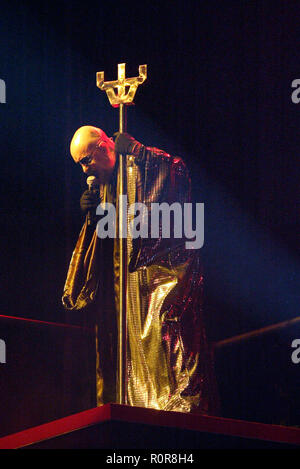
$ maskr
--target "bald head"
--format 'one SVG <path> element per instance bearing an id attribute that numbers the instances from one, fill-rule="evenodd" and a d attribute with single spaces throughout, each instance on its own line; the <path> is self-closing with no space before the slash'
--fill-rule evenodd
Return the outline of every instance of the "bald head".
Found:
<path id="1" fill-rule="evenodd" d="M 109 178 L 113 170 L 116 161 L 114 149 L 114 142 L 106 135 L 104 131 L 99 128 L 91 126 L 83 126 L 76 131 L 72 139 L 70 146 L 70 152 L 75 162 L 81 164 L 84 173 L 95 176 L 102 182 L 106 182 Z"/>
<path id="2" fill-rule="evenodd" d="M 101 144 L 102 141 L 106 141 L 108 138 L 104 131 L 99 128 L 91 126 L 83 126 L 78 129 L 75 133 L 72 139 L 70 146 L 70 152 L 73 158 L 76 163 L 89 154 L 94 151 L 97 146 Z"/>

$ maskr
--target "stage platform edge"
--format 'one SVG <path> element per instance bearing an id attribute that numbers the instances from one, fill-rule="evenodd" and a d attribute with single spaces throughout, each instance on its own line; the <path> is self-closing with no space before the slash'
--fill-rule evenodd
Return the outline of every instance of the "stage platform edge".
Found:
<path id="1" fill-rule="evenodd" d="M 171 448 L 176 449 L 191 448 L 268 448 L 295 447 L 300 446 L 300 428 L 266 424 L 219 417 L 166 411 L 115 404 L 111 403 L 81 412 L 0 438 L 0 449 L 39 448 L 51 449 L 60 448 L 126 448 L 130 449 Z"/>

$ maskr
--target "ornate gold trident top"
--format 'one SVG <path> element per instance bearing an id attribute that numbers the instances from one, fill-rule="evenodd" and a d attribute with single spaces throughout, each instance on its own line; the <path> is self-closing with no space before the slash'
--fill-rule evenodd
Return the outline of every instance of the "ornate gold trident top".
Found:
<path id="1" fill-rule="evenodd" d="M 138 86 L 146 80 L 147 76 L 147 65 L 139 65 L 139 76 L 131 78 L 125 78 L 125 63 L 120 63 L 122 64 L 118 64 L 118 80 L 104 82 L 104 71 L 99 72 L 98 71 L 96 75 L 97 79 L 97 87 L 101 89 L 106 91 L 110 104 L 114 107 L 119 107 L 120 104 L 127 104 L 132 103 Z M 117 93 L 115 92 L 115 88 L 117 89 Z"/>

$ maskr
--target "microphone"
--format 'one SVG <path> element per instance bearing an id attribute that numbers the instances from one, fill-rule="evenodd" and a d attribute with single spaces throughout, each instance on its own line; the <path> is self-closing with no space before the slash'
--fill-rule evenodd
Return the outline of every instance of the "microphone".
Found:
<path id="1" fill-rule="evenodd" d="M 99 180 L 94 176 L 88 176 L 86 182 L 88 186 L 88 190 L 91 191 L 99 188 Z M 89 211 L 88 209 L 87 216 L 87 224 L 89 227 L 92 223 L 93 216 L 90 209 Z"/>

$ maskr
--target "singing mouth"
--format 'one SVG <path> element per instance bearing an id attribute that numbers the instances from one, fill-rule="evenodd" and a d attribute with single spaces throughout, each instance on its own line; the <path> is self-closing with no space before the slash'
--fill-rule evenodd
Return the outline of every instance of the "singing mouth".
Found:
<path id="1" fill-rule="evenodd" d="M 91 170 L 89 171 L 87 171 L 86 175 L 89 176 L 93 176 L 98 177 L 97 173 L 95 171 Z"/>

